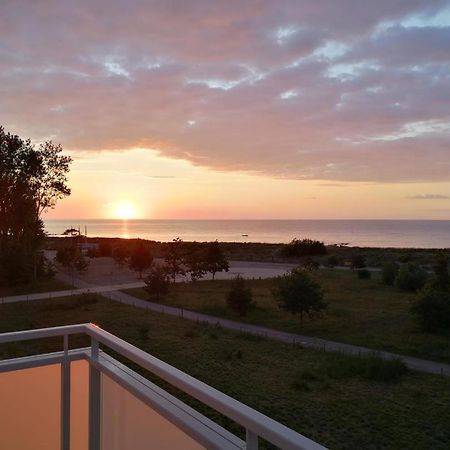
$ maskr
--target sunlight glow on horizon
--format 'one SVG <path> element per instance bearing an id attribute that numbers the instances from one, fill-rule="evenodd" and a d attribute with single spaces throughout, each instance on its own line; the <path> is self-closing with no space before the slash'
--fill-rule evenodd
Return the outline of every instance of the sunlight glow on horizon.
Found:
<path id="1" fill-rule="evenodd" d="M 136 208 L 134 204 L 128 201 L 122 201 L 114 205 L 113 210 L 113 218 L 121 219 L 123 220 L 136 219 L 137 217 L 137 213 Z"/>
<path id="2" fill-rule="evenodd" d="M 178 220 L 237 219 L 402 219 L 448 219 L 450 212 L 450 183 L 378 183 L 311 180 L 275 179 L 262 175 L 239 172 L 219 172 L 196 166 L 186 160 L 175 160 L 162 157 L 155 151 L 142 148 L 137 148 L 124 152 L 70 152 L 74 159 L 69 178 L 72 195 L 58 203 L 57 207 L 46 214 L 46 219 L 154 219 L 159 220 L 174 219 Z"/>

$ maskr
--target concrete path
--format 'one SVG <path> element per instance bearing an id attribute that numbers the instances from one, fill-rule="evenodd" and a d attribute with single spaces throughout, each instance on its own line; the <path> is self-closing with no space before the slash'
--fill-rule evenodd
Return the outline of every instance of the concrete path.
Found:
<path id="1" fill-rule="evenodd" d="M 108 298 L 126 304 L 147 310 L 175 316 L 200 323 L 206 323 L 211 325 L 246 333 L 296 345 L 327 351 L 338 352 L 357 355 L 364 354 L 371 354 L 375 353 L 385 359 L 401 359 L 409 369 L 440 375 L 450 376 L 450 365 L 387 352 L 379 351 L 363 347 L 331 341 L 323 339 L 291 333 L 271 329 L 260 326 L 249 324 L 216 317 L 180 308 L 163 305 L 139 299 L 123 292 L 111 291 L 102 295 Z"/>
<path id="2" fill-rule="evenodd" d="M 143 287 L 145 284 L 141 282 L 128 283 L 104 286 L 93 286 L 79 280 L 77 280 L 77 287 L 68 290 L 56 291 L 52 291 L 40 293 L 26 294 L 18 295 L 14 296 L 0 297 L 0 303 L 3 304 L 27 301 L 31 301 L 55 298 L 67 297 L 77 295 L 92 293 L 98 293 L 100 294 L 112 291 L 116 291 Z M 60 277 L 62 281 L 68 282 L 68 280 L 64 277 Z"/>
<path id="3" fill-rule="evenodd" d="M 118 302 L 147 310 L 170 315 L 197 322 L 207 324 L 280 341 L 286 343 L 327 351 L 340 352 L 354 355 L 375 353 L 386 359 L 401 359 L 409 369 L 445 376 L 450 376 L 450 365 L 446 364 L 367 348 L 308 336 L 285 332 L 250 324 L 229 320 L 175 307 L 163 305 L 139 299 L 120 291 L 126 289 L 143 287 L 144 283 L 140 281 L 135 282 L 103 286 L 97 286 L 78 279 L 74 279 L 75 288 L 71 290 L 49 292 L 1 298 L 1 303 L 7 303 L 65 297 L 87 293 L 97 293 L 107 298 Z M 68 275 L 59 272 L 57 278 L 67 283 L 72 283 L 72 278 Z"/>

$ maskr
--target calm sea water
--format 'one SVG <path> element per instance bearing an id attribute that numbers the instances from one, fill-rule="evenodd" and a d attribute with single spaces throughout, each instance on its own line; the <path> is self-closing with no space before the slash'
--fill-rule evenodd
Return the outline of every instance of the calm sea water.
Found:
<path id="1" fill-rule="evenodd" d="M 208 241 L 215 240 L 231 242 L 249 242 L 286 243 L 295 238 L 309 238 L 322 240 L 327 244 L 347 243 L 351 246 L 388 247 L 445 248 L 450 248 L 450 221 L 400 220 L 127 220 L 47 220 L 45 223 L 47 232 L 51 234 L 59 234 L 69 227 L 79 227 L 82 232 L 87 228 L 88 237 L 106 237 L 141 238 L 159 241 L 169 241 L 177 237 L 189 241 Z"/>

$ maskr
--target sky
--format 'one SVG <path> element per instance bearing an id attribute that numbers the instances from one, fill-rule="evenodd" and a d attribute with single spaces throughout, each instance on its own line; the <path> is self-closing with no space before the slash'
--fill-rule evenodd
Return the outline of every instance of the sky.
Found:
<path id="1" fill-rule="evenodd" d="M 351 218 L 450 219 L 450 0 L 381 0 L 370 2 L 355 0 L 220 0 L 107 0 L 90 1 L 2 0 L 0 19 L 0 125 L 38 144 L 48 139 L 60 144 L 74 160 L 70 174 L 72 195 L 47 214 L 47 218 L 111 218 L 262 219 L 346 219 Z"/>

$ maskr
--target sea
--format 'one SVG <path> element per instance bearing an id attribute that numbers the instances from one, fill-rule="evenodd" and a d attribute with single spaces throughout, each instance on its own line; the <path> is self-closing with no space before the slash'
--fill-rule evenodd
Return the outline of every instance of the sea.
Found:
<path id="1" fill-rule="evenodd" d="M 180 238 L 186 241 L 207 241 L 218 240 L 224 242 L 242 242 L 287 243 L 296 238 L 300 239 L 307 238 L 319 240 L 329 244 L 370 247 L 427 248 L 450 248 L 450 220 L 444 220 L 143 220 L 81 219 L 79 220 L 45 220 L 45 227 L 49 235 L 59 235 L 69 228 L 79 228 L 82 234 L 87 233 L 88 237 L 105 237 L 138 238 L 160 241 L 170 241 L 175 238 Z"/>

